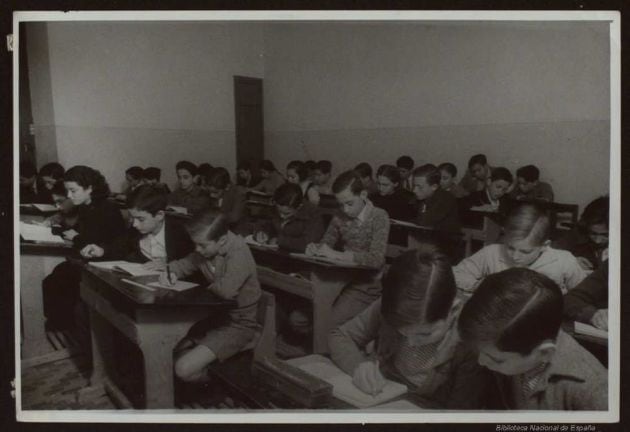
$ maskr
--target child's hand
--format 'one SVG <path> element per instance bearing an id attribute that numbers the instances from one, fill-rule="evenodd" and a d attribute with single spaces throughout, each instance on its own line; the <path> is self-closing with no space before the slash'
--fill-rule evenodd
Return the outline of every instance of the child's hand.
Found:
<path id="1" fill-rule="evenodd" d="M 311 243 L 307 245 L 305 249 L 305 254 L 308 256 L 313 256 L 318 255 L 319 247 L 319 245 L 315 243 Z"/>
<path id="2" fill-rule="evenodd" d="M 583 270 L 593 270 L 593 266 L 592 264 L 587 258 L 583 257 L 577 257 L 577 260 L 580 266 Z"/>
<path id="3" fill-rule="evenodd" d="M 365 361 L 356 368 L 353 375 L 353 384 L 363 392 L 374 396 L 382 391 L 386 383 L 385 379 L 379 369 L 378 362 L 370 361 Z"/>
<path id="4" fill-rule="evenodd" d="M 63 232 L 62 235 L 64 239 L 71 241 L 76 237 L 79 233 L 73 229 L 69 229 L 69 230 Z"/>
<path id="5" fill-rule="evenodd" d="M 265 244 L 268 242 L 269 238 L 268 234 L 266 232 L 262 231 L 257 231 L 259 232 L 255 233 L 254 240 L 259 243 L 264 244 Z"/>
<path id="6" fill-rule="evenodd" d="M 99 258 L 103 256 L 104 254 L 104 249 L 94 244 L 90 244 L 81 249 L 80 254 L 85 258 Z"/>
<path id="7" fill-rule="evenodd" d="M 329 258 L 335 258 L 335 252 L 331 247 L 326 244 L 321 244 L 318 249 L 317 254 L 317 255 Z"/>
<path id="8" fill-rule="evenodd" d="M 159 259 L 159 258 L 147 262 L 143 264 L 143 268 L 147 270 L 154 271 L 165 271 L 166 267 L 166 263 L 164 259 Z"/>
<path id="9" fill-rule="evenodd" d="M 159 279 L 159 283 L 162 285 L 167 286 L 171 286 L 175 285 L 178 280 L 178 279 L 177 275 L 173 272 L 171 270 L 170 275 L 170 280 L 167 272 L 164 272 L 160 274 Z"/>
<path id="10" fill-rule="evenodd" d="M 606 309 L 598 309 L 591 319 L 591 323 L 596 327 L 603 330 L 608 330 L 608 310 Z"/>

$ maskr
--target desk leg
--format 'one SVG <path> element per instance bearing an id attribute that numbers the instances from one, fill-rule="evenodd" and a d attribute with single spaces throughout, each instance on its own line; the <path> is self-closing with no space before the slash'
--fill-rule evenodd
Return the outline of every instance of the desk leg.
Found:
<path id="1" fill-rule="evenodd" d="M 156 323 L 149 328 L 138 328 L 142 333 L 139 339 L 141 342 L 140 346 L 143 356 L 144 367 L 145 405 L 147 409 L 153 409 L 174 408 L 174 383 L 173 360 L 173 350 L 178 341 L 184 336 L 185 332 L 168 333 L 173 329 Z"/>
<path id="2" fill-rule="evenodd" d="M 105 387 L 108 380 L 106 365 L 111 362 L 110 356 L 113 351 L 113 343 L 111 329 L 107 321 L 94 310 L 90 308 L 90 325 L 92 356 L 92 371 L 89 380 L 89 386 L 78 391 L 77 397 L 79 401 L 84 398 L 91 398 L 95 396 L 107 394 Z"/>
<path id="3" fill-rule="evenodd" d="M 314 353 L 329 353 L 327 341 L 329 332 L 332 330 L 332 306 L 335 300 L 338 296 L 343 288 L 348 282 L 348 276 L 344 277 L 342 272 L 337 269 L 317 269 L 312 272 L 311 279 L 313 290 L 313 347 Z"/>

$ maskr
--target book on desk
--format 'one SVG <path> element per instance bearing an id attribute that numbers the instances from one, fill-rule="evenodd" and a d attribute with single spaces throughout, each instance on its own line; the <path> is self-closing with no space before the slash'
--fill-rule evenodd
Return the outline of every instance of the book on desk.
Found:
<path id="1" fill-rule="evenodd" d="M 30 203 L 28 204 L 20 204 L 20 208 L 36 209 L 40 212 L 45 213 L 54 213 L 60 210 L 55 205 L 42 203 L 43 204 L 35 203 Z"/>
<path id="2" fill-rule="evenodd" d="M 53 245 L 65 245 L 68 243 L 60 236 L 52 234 L 52 227 L 35 224 L 20 222 L 20 235 L 22 239 L 29 242 L 50 244 Z"/>

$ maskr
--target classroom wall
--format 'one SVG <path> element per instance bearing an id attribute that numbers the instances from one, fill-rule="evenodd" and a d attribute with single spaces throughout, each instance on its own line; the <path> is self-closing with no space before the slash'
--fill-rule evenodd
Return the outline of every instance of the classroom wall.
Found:
<path id="1" fill-rule="evenodd" d="M 29 52 L 30 67 L 40 82 L 50 82 L 50 88 L 31 94 L 34 100 L 48 98 L 53 102 L 48 111 L 33 109 L 35 128 L 50 131 L 54 136 L 59 161 L 68 167 L 77 164 L 85 164 L 99 168 L 108 180 L 113 190 L 119 190 L 124 179 L 124 168 L 134 165 L 161 167 L 163 181 L 172 184 L 176 179 L 173 165 L 181 159 L 222 165 L 235 170 L 233 75 L 263 77 L 263 49 L 262 26 L 255 24 L 173 23 L 161 22 L 117 22 L 103 23 L 55 22 L 44 24 L 46 31 L 29 29 L 29 42 L 40 49 Z M 35 145 L 46 147 L 41 137 Z M 43 49 L 49 58 L 41 55 Z"/>
<path id="2" fill-rule="evenodd" d="M 540 167 L 543 179 L 553 185 L 558 201 L 583 204 L 608 190 L 609 162 L 609 48 L 607 23 L 582 23 L 578 25 L 564 23 L 404 24 L 290 23 L 270 26 L 265 33 L 265 134 L 267 156 L 283 167 L 291 159 L 332 159 L 336 173 L 364 160 L 374 164 L 391 163 L 401 154 L 410 154 L 419 162 L 454 162 L 463 173 L 470 155 L 480 152 L 486 153 L 491 164 L 515 168 L 532 162 Z"/>

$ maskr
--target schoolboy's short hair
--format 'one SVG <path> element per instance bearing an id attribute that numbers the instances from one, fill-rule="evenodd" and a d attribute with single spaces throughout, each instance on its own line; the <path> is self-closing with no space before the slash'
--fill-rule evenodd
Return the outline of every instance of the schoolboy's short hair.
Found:
<path id="1" fill-rule="evenodd" d="M 314 169 L 319 171 L 324 174 L 330 174 L 332 169 L 332 163 L 328 160 L 321 160 L 317 162 Z"/>
<path id="2" fill-rule="evenodd" d="M 509 241 L 530 238 L 534 245 L 540 245 L 549 239 L 550 231 L 550 219 L 546 210 L 537 203 L 525 203 L 517 206 L 509 213 L 504 226 L 504 240 Z"/>
<path id="3" fill-rule="evenodd" d="M 316 162 L 312 160 L 308 160 L 304 162 L 305 168 L 306 166 L 307 171 L 312 171 L 316 169 Z"/>
<path id="4" fill-rule="evenodd" d="M 462 340 L 473 345 L 491 344 L 501 351 L 517 353 L 524 356 L 529 354 L 545 340 L 556 340 L 563 318 L 563 299 L 561 291 L 555 282 L 545 275 L 526 268 L 512 268 L 487 276 L 481 283 L 461 311 L 458 322 L 458 329 Z"/>
<path id="5" fill-rule="evenodd" d="M 37 175 L 37 169 L 33 163 L 29 161 L 25 161 L 20 163 L 19 168 L 19 176 L 22 177 L 27 178 L 31 178 Z"/>
<path id="6" fill-rule="evenodd" d="M 439 185 L 441 177 L 440 173 L 436 166 L 432 164 L 426 164 L 413 169 L 412 175 L 414 178 L 419 177 L 424 177 L 429 185 Z"/>
<path id="7" fill-rule="evenodd" d="M 164 211 L 168 204 L 168 197 L 164 190 L 151 185 L 142 185 L 133 191 L 128 198 L 128 204 L 129 208 L 147 212 L 154 216 L 160 211 Z"/>
<path id="8" fill-rule="evenodd" d="M 278 187 L 275 191 L 273 197 L 274 204 L 284 206 L 288 206 L 292 208 L 296 209 L 302 204 L 303 200 L 303 194 L 300 186 L 296 184 L 290 183 L 287 182 Z"/>
<path id="9" fill-rule="evenodd" d="M 386 165 L 382 165 L 378 168 L 376 176 L 378 177 L 381 176 L 388 178 L 391 182 L 396 184 L 400 184 L 401 180 L 400 172 L 396 166 L 390 165 L 384 164 Z"/>
<path id="10" fill-rule="evenodd" d="M 183 160 L 185 161 L 179 161 L 176 165 L 176 171 L 180 170 L 184 170 L 188 171 L 191 175 L 192 176 L 196 176 L 198 172 L 197 166 L 193 163 L 189 161 Z"/>
<path id="11" fill-rule="evenodd" d="M 261 170 L 266 170 L 264 171 L 272 172 L 276 171 L 276 167 L 275 166 L 271 160 L 263 160 L 262 162 L 261 160 L 260 166 L 259 166 Z"/>
<path id="12" fill-rule="evenodd" d="M 300 182 L 301 181 L 305 181 L 308 176 L 308 171 L 306 165 L 302 162 L 298 160 L 294 160 L 288 163 L 286 168 L 287 170 L 291 169 L 295 171 L 298 176 Z"/>
<path id="13" fill-rule="evenodd" d="M 125 171 L 125 174 L 131 176 L 133 179 L 138 180 L 143 179 L 144 169 L 138 166 L 132 166 Z"/>
<path id="14" fill-rule="evenodd" d="M 483 166 L 487 165 L 487 159 L 485 155 L 483 154 L 477 154 L 472 156 L 469 160 L 468 164 L 468 168 L 472 168 L 473 166 L 478 164 Z"/>
<path id="15" fill-rule="evenodd" d="M 362 178 L 366 177 L 370 177 L 371 178 L 373 173 L 372 168 L 368 163 L 364 162 L 357 164 L 354 170 L 357 171 Z"/>
<path id="16" fill-rule="evenodd" d="M 221 190 L 225 190 L 231 183 L 230 175 L 228 171 L 223 167 L 218 167 L 213 169 L 207 180 L 207 186 L 215 188 Z"/>
<path id="17" fill-rule="evenodd" d="M 143 172 L 143 177 L 148 180 L 155 180 L 159 182 L 161 178 L 161 169 L 156 167 L 147 167 Z"/>
<path id="18" fill-rule="evenodd" d="M 332 193 L 337 194 L 350 187 L 350 191 L 355 195 L 359 195 L 365 188 L 358 173 L 353 170 L 349 170 L 339 175 L 335 180 L 332 185 Z"/>
<path id="19" fill-rule="evenodd" d="M 522 178 L 527 182 L 534 182 L 539 180 L 540 172 L 536 166 L 532 165 L 527 165 L 519 168 L 516 172 L 516 176 Z"/>
<path id="20" fill-rule="evenodd" d="M 447 162 L 439 165 L 438 168 L 439 172 L 444 171 L 448 173 L 454 178 L 457 176 L 457 169 L 455 165 L 451 163 Z"/>
<path id="21" fill-rule="evenodd" d="M 229 226 L 229 222 L 226 215 L 215 209 L 208 209 L 198 214 L 184 224 L 184 226 L 188 233 L 191 239 L 202 239 L 212 241 L 217 240 L 228 232 Z"/>
<path id="22" fill-rule="evenodd" d="M 399 168 L 407 169 L 408 170 L 412 170 L 414 167 L 414 161 L 410 156 L 404 155 L 399 157 L 396 161 L 396 166 Z"/>
<path id="23" fill-rule="evenodd" d="M 609 196 L 602 196 L 589 203 L 585 208 L 580 218 L 579 224 L 580 230 L 587 231 L 589 226 L 600 224 L 604 224 L 609 227 Z"/>
<path id="24" fill-rule="evenodd" d="M 492 182 L 500 180 L 503 180 L 510 184 L 514 181 L 513 177 L 511 173 L 507 168 L 503 167 L 497 167 L 492 170 L 491 175 L 491 180 Z"/>

